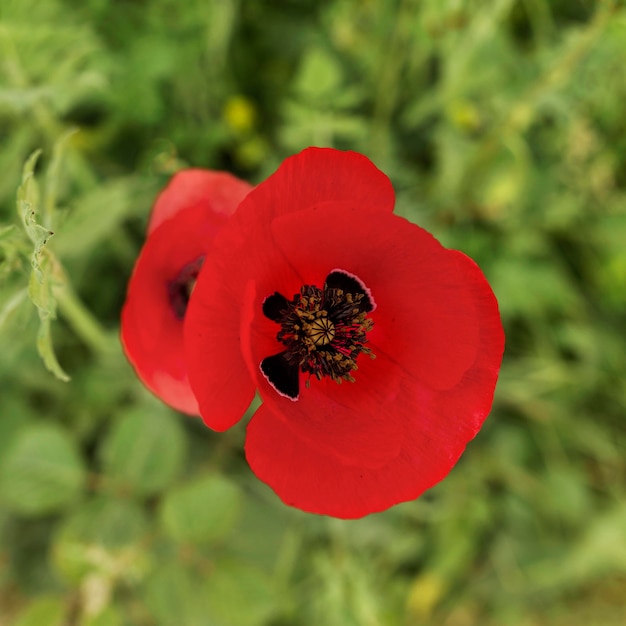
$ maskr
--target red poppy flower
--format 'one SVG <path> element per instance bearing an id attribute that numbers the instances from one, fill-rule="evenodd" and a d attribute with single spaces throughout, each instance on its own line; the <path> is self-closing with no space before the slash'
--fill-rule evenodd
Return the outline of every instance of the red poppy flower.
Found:
<path id="1" fill-rule="evenodd" d="M 188 168 L 176 174 L 157 199 L 148 225 L 148 237 L 135 266 L 129 284 L 121 319 L 121 340 L 127 356 L 142 381 L 151 391 L 165 402 L 180 411 L 194 415 L 198 415 L 198 405 L 188 381 L 183 348 L 183 322 L 191 290 L 206 255 L 210 252 L 215 235 L 233 213 L 251 186 L 227 173 Z"/>
<path id="2" fill-rule="evenodd" d="M 307 511 L 354 519 L 417 497 L 448 474 L 489 413 L 503 351 L 504 337 L 495 297 L 477 265 L 460 252 L 445 249 L 427 232 L 393 213 L 394 196 L 390 181 L 367 158 L 355 153 L 312 148 L 286 160 L 274 174 L 254 189 L 215 238 L 213 253 L 203 267 L 186 317 L 185 338 L 188 373 L 206 425 L 221 431 L 237 423 L 258 389 L 263 402 L 247 427 L 246 453 L 251 469 L 287 503 Z"/>

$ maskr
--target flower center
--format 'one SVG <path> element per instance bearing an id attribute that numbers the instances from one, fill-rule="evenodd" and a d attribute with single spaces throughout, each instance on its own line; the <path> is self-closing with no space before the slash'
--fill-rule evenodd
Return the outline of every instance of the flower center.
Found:
<path id="1" fill-rule="evenodd" d="M 326 316 L 318 318 L 309 324 L 305 331 L 310 339 L 313 341 L 314 346 L 318 347 L 330 344 L 333 340 L 335 336 L 335 327 L 332 321 Z"/>
<path id="2" fill-rule="evenodd" d="M 340 384 L 343 380 L 354 382 L 352 372 L 357 369 L 356 360 L 362 352 L 374 358 L 372 351 L 366 346 L 368 332 L 373 328 L 373 321 L 366 316 L 376 307 L 371 293 L 359 278 L 343 270 L 333 270 L 326 278 L 323 290 L 314 285 L 304 285 L 290 301 L 277 291 L 263 301 L 263 314 L 281 326 L 275 338 L 286 347 L 282 352 L 263 359 L 260 369 L 270 384 L 279 394 L 294 400 L 299 398 L 299 372 L 309 374 L 308 387 L 311 375 L 320 380 L 326 376 Z"/>
<path id="3" fill-rule="evenodd" d="M 176 278 L 168 283 L 167 288 L 170 305 L 177 319 L 182 320 L 185 316 L 188 304 L 201 268 L 204 261 L 204 256 L 201 256 L 183 267 Z"/>

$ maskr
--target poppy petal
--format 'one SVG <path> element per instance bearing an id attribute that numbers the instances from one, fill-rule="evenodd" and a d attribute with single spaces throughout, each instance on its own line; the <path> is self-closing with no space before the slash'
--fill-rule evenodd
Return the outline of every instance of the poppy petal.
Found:
<path id="1" fill-rule="evenodd" d="M 216 255 L 225 261 L 222 269 L 244 273 L 253 278 L 260 267 L 254 265 L 254 250 L 250 256 L 249 242 L 260 242 L 271 236 L 270 225 L 276 217 L 287 214 L 294 214 L 318 204 L 327 202 L 340 203 L 347 201 L 355 203 L 364 210 L 388 212 L 393 212 L 395 197 L 390 181 L 369 159 L 355 152 L 346 152 L 325 148 L 308 148 L 284 161 L 274 174 L 252 190 L 241 202 L 227 229 L 223 230 L 216 242 Z M 315 176 L 310 176 L 310 172 L 315 172 Z M 239 263 L 244 257 L 245 263 Z"/>
<path id="2" fill-rule="evenodd" d="M 373 360 L 365 355 L 355 375 L 359 383 L 344 382 L 340 385 L 327 378 L 319 380 L 300 375 L 300 393 L 296 401 L 277 391 L 262 375 L 257 378 L 258 387 L 265 404 L 272 408 L 280 418 L 310 446 L 349 465 L 379 467 L 398 454 L 404 434 L 404 424 L 414 418 L 416 405 L 409 401 L 410 396 L 406 391 L 406 376 L 392 363 L 383 358 Z M 256 341 L 267 342 L 269 337 L 262 338 L 258 334 L 259 325 L 255 322 L 250 340 L 253 345 Z M 384 376 L 379 376 L 378 367 L 385 370 Z"/>
<path id="3" fill-rule="evenodd" d="M 417 385 L 414 398 L 419 407 L 412 420 L 408 420 L 400 452 L 383 466 L 374 468 L 347 464 L 335 455 L 326 453 L 318 447 L 313 446 L 294 429 L 292 421 L 286 421 L 266 403 L 259 408 L 248 425 L 246 441 L 246 457 L 253 472 L 271 487 L 286 504 L 311 512 L 348 519 L 360 517 L 418 497 L 445 477 L 455 465 L 468 443 L 476 434 L 490 410 L 504 345 L 504 337 L 494 297 L 478 267 L 461 253 L 454 253 L 472 266 L 471 288 L 478 300 L 480 310 L 484 315 L 481 331 L 481 349 L 474 364 L 454 389 L 439 393 Z"/>
<path id="4" fill-rule="evenodd" d="M 464 269 L 467 286 L 473 296 L 479 318 L 480 349 L 474 362 L 454 388 L 440 391 L 407 381 L 412 391 L 411 401 L 416 407 L 413 417 L 406 420 L 402 444 L 399 453 L 382 466 L 353 465 L 313 444 L 295 426 L 297 421 L 287 420 L 267 402 L 259 408 L 248 426 L 246 444 L 247 459 L 254 473 L 271 487 L 285 503 L 311 512 L 343 518 L 356 518 L 416 498 L 447 475 L 463 452 L 467 443 L 475 436 L 490 410 L 504 346 L 504 336 L 495 298 L 482 273 L 476 264 L 460 252 L 448 251 Z"/>
<path id="5" fill-rule="evenodd" d="M 147 231 L 150 235 L 160 224 L 176 215 L 179 211 L 196 206 L 204 206 L 208 214 L 224 217 L 230 217 L 235 211 L 238 205 L 252 188 L 250 184 L 226 172 L 194 168 L 188 168 L 180 171 L 173 175 L 167 185 L 157 198 L 149 222 Z"/>
<path id="6" fill-rule="evenodd" d="M 301 437 L 282 419 L 264 404 L 257 411 L 248 425 L 245 448 L 247 461 L 256 476 L 270 486 L 285 503 L 310 512 L 348 519 L 361 517 L 373 512 L 381 511 L 395 504 L 416 498 L 446 475 L 462 451 L 454 458 L 447 457 L 440 449 L 432 450 L 431 442 L 417 432 L 408 433 L 398 454 L 382 467 L 370 468 L 358 465 L 347 465 L 334 455 L 326 454 Z"/>
<path id="7" fill-rule="evenodd" d="M 284 161 L 275 173 L 246 196 L 229 222 L 215 239 L 214 263 L 206 263 L 197 283 L 187 311 L 185 342 L 191 384 L 198 399 L 203 420 L 212 428 L 222 430 L 237 422 L 241 417 L 244 400 L 226 399 L 223 385 L 239 381 L 246 386 L 242 398 L 251 396 L 243 375 L 246 364 L 241 356 L 240 333 L 244 303 L 241 286 L 253 279 L 263 299 L 275 290 L 288 295 L 292 285 L 298 282 L 297 273 L 285 260 L 281 253 L 271 246 L 270 224 L 277 215 L 300 211 L 320 202 L 350 198 L 357 201 L 365 209 L 392 212 L 394 204 L 394 191 L 388 178 L 364 155 L 324 148 L 309 148 Z M 257 363 L 253 377 L 260 374 Z M 268 284 L 273 284 L 273 290 L 265 290 Z M 315 177 L 310 176 L 311 171 L 317 172 Z M 232 380 L 227 372 L 232 371 Z"/>
<path id="8" fill-rule="evenodd" d="M 326 201 L 340 202 L 347 201 L 357 204 L 365 210 L 378 210 L 392 212 L 395 204 L 395 194 L 388 177 L 383 173 L 366 157 L 356 152 L 311 147 L 285 160 L 273 175 L 256 188 L 254 197 L 249 200 L 256 205 L 255 213 L 268 213 L 273 217 L 302 210 Z"/>
<path id="9" fill-rule="evenodd" d="M 377 306 L 371 315 L 375 327 L 368 336 L 376 354 L 384 351 L 390 359 L 409 371 L 430 388 L 444 389 L 453 387 L 474 361 L 479 348 L 478 331 L 479 317 L 471 290 L 467 288 L 465 272 L 466 265 L 459 256 L 444 248 L 432 235 L 401 217 L 377 211 L 364 211 L 358 206 L 343 203 L 342 209 L 328 202 L 293 215 L 283 215 L 272 223 L 273 245 L 277 247 L 292 266 L 298 268 L 305 281 L 321 271 L 324 263 L 331 263 L 357 276 L 370 290 Z"/>
<path id="10" fill-rule="evenodd" d="M 475 362 L 455 387 L 437 394 L 434 403 L 435 411 L 442 416 L 465 416 L 465 423 L 473 435 L 477 433 L 490 412 L 505 345 L 505 338 L 498 307 L 497 301 L 482 272 L 476 263 L 461 252 L 451 251 L 465 268 L 465 276 L 468 287 L 472 292 L 480 321 L 480 347 Z"/>
<path id="11" fill-rule="evenodd" d="M 267 245 L 250 245 L 246 251 L 239 249 L 237 241 L 238 231 L 230 226 L 237 217 L 237 213 L 217 238 L 223 244 L 226 239 L 233 245 L 219 255 L 215 250 L 206 261 L 196 283 L 186 314 L 184 337 L 184 348 L 191 386 L 198 401 L 202 418 L 209 428 L 220 431 L 228 429 L 240 420 L 255 394 L 255 377 L 260 374 L 258 361 L 252 369 L 250 361 L 245 359 L 245 347 L 256 308 L 252 303 L 258 298 L 258 285 L 247 277 L 256 272 L 261 280 L 269 281 L 279 289 L 294 283 L 294 271 L 288 264 L 280 263 L 280 252 Z M 280 350 L 264 353 L 263 358 Z M 262 311 L 262 297 L 257 310 Z"/>
<path id="12" fill-rule="evenodd" d="M 148 229 L 149 235 L 138 259 L 129 282 L 127 296 L 121 315 L 121 340 L 128 358 L 140 378 L 148 388 L 165 402 L 180 411 L 194 415 L 198 415 L 198 404 L 189 384 L 183 346 L 183 322 L 188 294 L 182 291 L 181 274 L 189 279 L 196 274 L 203 259 L 210 250 L 215 236 L 227 221 L 251 186 L 229 174 L 196 169 L 182 171 L 175 175 L 156 201 Z"/>
<path id="13" fill-rule="evenodd" d="M 198 401 L 202 418 L 206 425 L 217 431 L 225 431 L 239 421 L 254 398 L 255 386 L 242 355 L 240 340 L 242 328 L 250 325 L 251 321 L 243 304 L 254 295 L 254 284 L 250 283 L 244 291 L 243 300 L 240 306 L 231 293 L 232 283 L 222 281 L 223 274 L 214 268 L 218 260 L 213 256 L 208 259 L 199 277 L 189 303 L 184 328 L 184 348 L 190 383 Z"/>
<path id="14" fill-rule="evenodd" d="M 313 147 L 287 160 L 270 178 L 246 196 L 235 215 L 215 238 L 214 253 L 207 259 L 190 300 L 186 317 L 185 350 L 190 380 L 206 424 L 220 431 L 238 422 L 258 386 L 263 402 L 248 426 L 246 454 L 253 471 L 287 503 L 309 511 L 346 518 L 358 517 L 415 498 L 448 474 L 489 413 L 502 356 L 504 337 L 495 298 L 479 268 L 461 253 L 444 249 L 428 232 L 391 213 L 394 194 L 387 178 L 363 156 Z M 311 378 L 291 366 L 295 352 L 285 352 L 288 328 L 285 315 L 303 287 L 323 287 L 361 294 L 362 309 L 374 327 L 354 317 L 356 332 L 367 332 L 367 345 L 377 357 L 371 360 L 359 342 L 357 368 L 350 373 L 356 381 L 338 384 L 306 362 Z M 333 338 L 315 348 L 329 355 Z"/>
<path id="15" fill-rule="evenodd" d="M 180 411 L 190 414 L 198 414 L 198 405 L 188 383 L 182 343 L 183 335 L 183 322 L 178 317 L 172 304 L 168 287 L 177 277 L 181 269 L 204 255 L 210 241 L 221 224 L 208 221 L 204 207 L 193 207 L 180 213 L 177 218 L 164 223 L 151 234 L 141 252 L 128 285 L 127 297 L 122 311 L 121 324 L 121 339 L 127 356 L 138 376 L 148 388 L 165 402 Z"/>
<path id="16" fill-rule="evenodd" d="M 295 403 L 285 391 L 270 384 L 260 368 L 261 362 L 281 350 L 276 335 L 279 327 L 263 314 L 263 298 L 258 295 L 258 288 L 252 281 L 245 287 L 242 303 L 230 296 L 229 289 L 237 291 L 231 281 L 223 283 L 224 274 L 212 267 L 218 260 L 212 258 L 200 275 L 189 305 L 185 327 L 185 343 L 190 382 L 199 403 L 201 416 L 208 426 L 216 430 L 225 430 L 239 421 L 251 401 L 257 384 L 264 398 L 270 396 L 290 405 L 289 415 L 310 443 L 342 458 L 345 462 L 378 466 L 397 453 L 401 442 L 402 421 L 413 411 L 408 404 L 404 412 L 396 406 L 392 411 L 390 401 L 397 395 L 402 374 L 392 362 L 379 361 L 383 376 L 372 367 L 373 362 L 367 355 L 359 366 L 359 375 L 364 384 L 356 392 L 351 383 L 339 385 L 329 380 L 311 380 L 309 389 Z M 299 287 L 300 278 L 292 273 L 284 262 L 273 272 L 280 289 L 289 293 L 294 284 Z M 266 248 L 270 257 L 277 251 L 270 244 L 253 248 L 256 255 L 254 267 L 272 272 L 272 264 L 267 265 L 262 255 Z M 369 404 L 380 408 L 375 416 L 362 408 Z"/>

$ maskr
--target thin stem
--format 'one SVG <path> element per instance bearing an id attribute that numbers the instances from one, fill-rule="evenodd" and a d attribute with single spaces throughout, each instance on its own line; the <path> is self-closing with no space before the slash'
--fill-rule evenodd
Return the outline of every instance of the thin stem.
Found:
<path id="1" fill-rule="evenodd" d="M 28 289 L 24 288 L 15 293 L 6 303 L 4 307 L 0 312 L 0 329 L 5 322 L 18 307 L 28 296 Z"/>
<path id="2" fill-rule="evenodd" d="M 64 282 L 61 286 L 53 287 L 53 294 L 56 299 L 60 312 L 73 330 L 93 352 L 100 354 L 111 353 L 113 346 L 110 335 L 79 298 L 68 283 Z"/>

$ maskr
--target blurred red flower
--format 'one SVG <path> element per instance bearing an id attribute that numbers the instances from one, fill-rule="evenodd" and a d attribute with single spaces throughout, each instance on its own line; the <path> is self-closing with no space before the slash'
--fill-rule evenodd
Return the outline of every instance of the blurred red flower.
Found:
<path id="1" fill-rule="evenodd" d="M 176 409 L 192 415 L 198 415 L 198 405 L 188 381 L 183 348 L 183 323 L 190 294 L 203 261 L 210 252 L 215 235 L 231 216 L 251 186 L 227 173 L 196 169 L 188 169 L 176 173 L 156 201 L 148 226 L 148 236 L 132 273 L 121 318 L 121 339 L 126 354 L 141 381 L 159 398 Z"/>
<path id="2" fill-rule="evenodd" d="M 445 249 L 425 230 L 393 214 L 394 194 L 389 179 L 361 154 L 312 147 L 285 161 L 277 171 L 245 197 L 236 213 L 220 231 L 198 279 L 185 321 L 185 345 L 189 378 L 206 425 L 216 430 L 226 430 L 239 420 L 258 390 L 263 401 L 247 427 L 246 454 L 252 470 L 288 504 L 308 511 L 353 519 L 415 498 L 446 476 L 489 414 L 504 347 L 504 337 L 495 297 L 478 266 L 461 252 Z"/>

